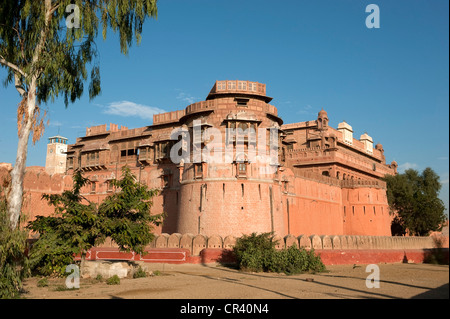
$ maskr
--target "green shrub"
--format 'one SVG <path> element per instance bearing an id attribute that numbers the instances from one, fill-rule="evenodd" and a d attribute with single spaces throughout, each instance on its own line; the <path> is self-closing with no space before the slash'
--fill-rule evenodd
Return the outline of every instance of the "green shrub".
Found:
<path id="1" fill-rule="evenodd" d="M 30 254 L 30 265 L 34 274 L 45 276 L 54 276 L 63 277 L 67 276 L 65 270 L 67 265 L 74 264 L 75 260 L 74 258 L 76 250 L 64 241 L 58 241 L 56 234 L 47 234 L 43 236 L 33 244 Z"/>
<path id="2" fill-rule="evenodd" d="M 119 285 L 120 283 L 120 278 L 116 275 L 115 275 L 111 277 L 106 280 L 106 283 L 109 285 Z"/>
<path id="3" fill-rule="evenodd" d="M 47 287 L 48 285 L 48 279 L 45 277 L 41 279 L 37 282 L 37 287 Z"/>
<path id="4" fill-rule="evenodd" d="M 247 271 L 255 271 L 253 272 L 267 271 L 269 267 L 272 256 L 275 251 L 276 242 L 272 242 L 273 236 L 269 233 L 265 233 L 259 234 L 253 233 L 250 235 L 245 235 L 237 239 L 236 244 L 233 249 L 235 255 L 240 269 Z"/>
<path id="5" fill-rule="evenodd" d="M 325 267 L 320 258 L 320 257 L 315 255 L 314 250 L 308 251 L 303 248 L 298 249 L 296 246 L 292 246 L 287 249 L 284 249 L 280 251 L 277 251 L 273 254 L 271 263 L 268 271 L 277 272 L 283 272 L 289 275 L 297 274 L 305 272 L 320 272 L 325 270 Z"/>
<path id="6" fill-rule="evenodd" d="M 137 271 L 133 274 L 133 278 L 143 278 L 147 276 L 146 272 L 140 267 L 139 267 Z"/>
<path id="7" fill-rule="evenodd" d="M 314 250 L 308 251 L 303 248 L 299 249 L 295 246 L 292 246 L 287 249 L 277 251 L 275 248 L 276 242 L 273 241 L 273 236 L 269 233 L 257 234 L 253 232 L 250 236 L 246 235 L 237 239 L 236 244 L 233 250 L 237 260 L 238 268 L 245 271 L 252 271 L 256 272 L 267 271 L 280 273 L 283 272 L 287 274 L 298 274 L 304 272 L 320 272 L 326 269 L 319 256 L 316 256 Z"/>
<path id="8" fill-rule="evenodd" d="M 22 281 L 29 273 L 28 259 L 25 255 L 26 247 L 27 232 L 20 229 L 11 230 L 9 220 L 6 211 L 6 201 L 3 196 L 0 199 L 0 298 L 2 299 L 9 298 L 18 298 L 22 287 Z M 0 187 L 0 194 L 2 194 L 2 190 Z"/>

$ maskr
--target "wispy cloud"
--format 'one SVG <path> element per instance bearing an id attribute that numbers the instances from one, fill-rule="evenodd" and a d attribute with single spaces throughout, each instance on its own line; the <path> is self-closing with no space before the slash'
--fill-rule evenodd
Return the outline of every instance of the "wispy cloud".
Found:
<path id="1" fill-rule="evenodd" d="M 155 107 L 139 104 L 129 101 L 119 101 L 117 102 L 113 102 L 108 105 L 104 108 L 103 113 L 108 114 L 121 116 L 128 117 L 137 117 L 148 120 L 153 120 L 153 115 L 155 114 L 167 112 L 165 110 Z"/>
<path id="2" fill-rule="evenodd" d="M 176 90 L 179 92 L 176 98 L 178 100 L 189 103 L 190 104 L 194 103 L 197 99 L 195 97 L 184 91 L 179 89 Z"/>
<path id="3" fill-rule="evenodd" d="M 437 158 L 439 160 L 449 160 L 449 157 L 447 156 L 442 156 Z"/>
<path id="4" fill-rule="evenodd" d="M 54 127 L 58 127 L 63 126 L 63 123 L 59 121 L 55 120 L 55 121 L 50 120 L 49 122 L 49 126 Z"/>
<path id="5" fill-rule="evenodd" d="M 309 114 L 314 114 L 313 107 L 311 105 L 308 105 L 304 106 L 305 107 L 299 109 L 296 113 L 299 114 L 304 114 L 302 115 Z"/>
<path id="6" fill-rule="evenodd" d="M 407 162 L 402 164 L 401 163 L 398 167 L 398 170 L 401 172 L 403 172 L 408 169 L 416 169 L 420 166 L 418 164 L 414 163 Z"/>

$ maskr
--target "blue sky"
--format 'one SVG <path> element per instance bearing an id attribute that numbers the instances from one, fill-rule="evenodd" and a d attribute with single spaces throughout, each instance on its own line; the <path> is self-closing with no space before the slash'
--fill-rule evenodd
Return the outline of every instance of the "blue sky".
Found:
<path id="1" fill-rule="evenodd" d="M 151 124 L 153 113 L 182 109 L 192 102 L 204 100 L 216 80 L 239 79 L 267 83 L 267 90 L 285 123 L 290 123 L 315 119 L 319 110 L 323 107 L 328 113 L 331 127 L 344 120 L 351 125 L 357 138 L 366 131 L 376 142 L 383 144 L 387 161 L 397 160 L 401 169 L 414 168 L 420 171 L 429 166 L 440 175 L 443 186 L 441 196 L 448 208 L 449 173 L 449 2 L 445 0 L 398 0 L 394 1 L 330 0 L 305 1 L 227 0 L 158 0 L 158 20 L 149 20 L 145 23 L 141 46 L 133 45 L 127 57 L 120 53 L 117 35 L 109 30 L 107 40 L 98 39 L 102 84 L 102 94 L 90 103 L 87 94 L 66 109 L 62 99 L 41 107 L 48 110 L 49 124 L 42 139 L 35 145 L 29 147 L 28 165 L 45 165 L 45 158 L 47 138 L 58 133 L 69 138 L 69 143 L 74 143 L 76 137 L 84 135 L 86 126 L 98 125 L 112 122 L 132 128 Z M 16 110 L 18 95 L 13 86 L 0 87 L 1 128 L 0 143 L 1 150 L 0 161 L 14 163 L 17 144 Z M 366 16 L 365 7 L 373 2 L 380 7 L 380 29 L 368 29 L 365 24 Z M 0 79 L 4 80 L 6 73 L 3 67 L 0 71 Z"/>

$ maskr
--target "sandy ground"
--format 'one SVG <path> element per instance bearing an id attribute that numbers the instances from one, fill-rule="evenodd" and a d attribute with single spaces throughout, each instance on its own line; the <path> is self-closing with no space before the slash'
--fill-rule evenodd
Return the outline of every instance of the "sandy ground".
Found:
<path id="1" fill-rule="evenodd" d="M 366 265 L 327 266 L 328 272 L 317 274 L 304 274 L 289 276 L 283 274 L 265 273 L 247 273 L 217 265 L 197 265 L 187 264 L 181 265 L 159 264 L 151 264 L 151 270 L 159 270 L 161 275 L 135 279 L 127 278 L 121 279 L 120 285 L 108 285 L 104 282 L 98 282 L 92 279 L 81 279 L 80 289 L 58 291 L 65 286 L 65 279 L 51 278 L 47 287 L 37 287 L 37 282 L 40 278 L 30 278 L 25 281 L 23 298 L 32 299 L 148 299 L 228 299 L 232 298 L 237 299 L 319 299 L 406 298 L 449 298 L 449 267 L 444 265 L 416 264 L 379 264 L 380 276 L 380 288 L 366 288 L 366 279 L 370 272 L 366 272 Z"/>

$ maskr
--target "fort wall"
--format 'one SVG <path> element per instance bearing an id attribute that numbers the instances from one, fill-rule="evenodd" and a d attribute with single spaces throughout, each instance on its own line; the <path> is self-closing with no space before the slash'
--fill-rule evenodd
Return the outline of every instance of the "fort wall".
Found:
<path id="1" fill-rule="evenodd" d="M 277 249 L 283 249 L 293 245 L 308 250 L 314 249 L 315 253 L 320 256 L 325 265 L 346 264 L 395 263 L 423 263 L 433 254 L 439 252 L 435 241 L 440 240 L 442 244 L 439 253 L 443 254 L 448 262 L 449 250 L 449 243 L 448 236 L 410 237 L 370 236 L 324 236 L 314 235 L 308 236 L 302 235 L 298 236 L 289 235 L 282 237 L 278 235 L 273 238 L 278 241 Z M 211 263 L 222 262 L 227 263 L 235 261 L 231 251 L 236 241 L 236 237 L 215 235 L 210 236 L 186 234 L 164 234 L 157 236 L 153 242 L 144 249 L 144 254 L 142 255 L 132 253 L 120 252 L 115 244 L 111 241 L 100 247 L 94 247 L 87 253 L 86 260 L 129 260 L 159 263 Z"/>

